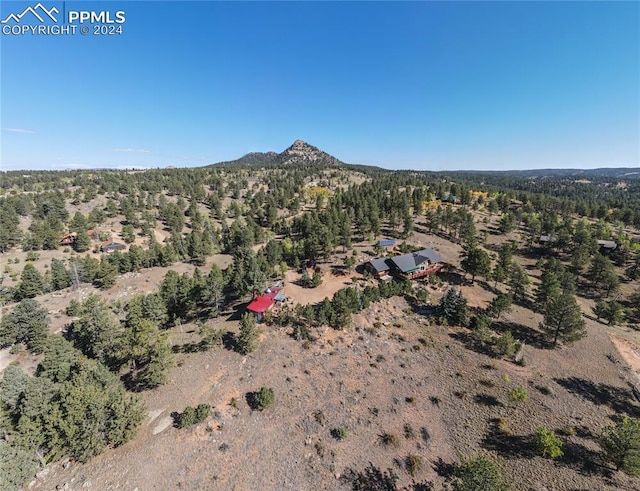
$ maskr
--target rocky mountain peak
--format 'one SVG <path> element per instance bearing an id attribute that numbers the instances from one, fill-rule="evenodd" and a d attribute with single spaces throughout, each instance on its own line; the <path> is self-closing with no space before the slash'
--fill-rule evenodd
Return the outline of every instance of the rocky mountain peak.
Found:
<path id="1" fill-rule="evenodd" d="M 289 147 L 283 153 L 291 155 L 309 155 L 315 153 L 321 153 L 317 148 L 310 145 L 302 140 L 298 139 Z"/>
<path id="2" fill-rule="evenodd" d="M 299 164 L 328 165 L 332 166 L 337 165 L 342 165 L 343 163 L 334 157 L 309 144 L 302 140 L 296 139 L 293 144 L 281 153 L 278 154 L 272 151 L 264 153 L 260 152 L 252 152 L 234 161 L 224 162 L 220 164 L 255 165 L 294 165 Z"/>

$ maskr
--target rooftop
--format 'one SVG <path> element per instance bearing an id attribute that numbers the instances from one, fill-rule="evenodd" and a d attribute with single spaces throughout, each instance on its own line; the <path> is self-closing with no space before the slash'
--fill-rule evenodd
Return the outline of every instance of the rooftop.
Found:
<path id="1" fill-rule="evenodd" d="M 424 249 L 419 251 L 398 256 L 390 259 L 398 269 L 405 273 L 415 270 L 418 267 L 423 263 L 427 261 L 431 264 L 434 264 L 442 261 L 441 256 L 436 251 L 429 249 Z"/>

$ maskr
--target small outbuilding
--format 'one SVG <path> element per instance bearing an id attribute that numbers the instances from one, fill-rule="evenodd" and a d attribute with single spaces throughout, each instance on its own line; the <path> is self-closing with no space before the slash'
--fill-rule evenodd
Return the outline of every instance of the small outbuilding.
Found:
<path id="1" fill-rule="evenodd" d="M 607 253 L 613 251 L 617 248 L 617 244 L 615 241 L 611 240 L 597 240 L 597 242 L 601 251 Z"/>
<path id="2" fill-rule="evenodd" d="M 111 239 L 110 239 L 100 244 L 100 250 L 105 253 L 110 253 L 117 250 L 118 251 L 122 251 L 126 249 L 126 245 L 122 243 L 117 242 Z"/>
<path id="3" fill-rule="evenodd" d="M 396 242 L 394 239 L 382 239 L 384 240 L 380 240 L 378 243 L 379 246 L 386 247 L 395 246 Z"/>
<path id="4" fill-rule="evenodd" d="M 538 242 L 542 244 L 551 244 L 557 242 L 558 238 L 557 236 L 553 235 L 540 235 Z"/>
<path id="5" fill-rule="evenodd" d="M 63 236 L 63 237 L 60 242 L 61 245 L 71 245 L 75 243 L 77 238 L 77 234 L 76 232 L 72 232 Z"/>

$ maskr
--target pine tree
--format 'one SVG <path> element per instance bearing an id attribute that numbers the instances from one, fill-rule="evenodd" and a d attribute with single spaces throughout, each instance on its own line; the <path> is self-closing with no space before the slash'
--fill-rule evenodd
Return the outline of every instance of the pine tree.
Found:
<path id="1" fill-rule="evenodd" d="M 15 209 L 6 198 L 0 201 L 0 252 L 5 252 L 19 243 L 22 233 L 19 224 L 19 216 Z"/>
<path id="2" fill-rule="evenodd" d="M 76 238 L 73 244 L 73 249 L 77 252 L 84 252 L 88 250 L 91 246 L 91 240 L 88 236 L 86 230 L 80 230 L 77 234 Z"/>
<path id="3" fill-rule="evenodd" d="M 522 301 L 526 299 L 527 288 L 530 283 L 530 279 L 523 267 L 516 263 L 512 263 L 509 270 L 509 276 L 508 281 L 510 289 L 510 293 L 513 295 L 514 299 L 518 299 Z"/>
<path id="4" fill-rule="evenodd" d="M 635 476 L 640 475 L 640 421 L 626 417 L 615 424 L 606 428 L 600 438 L 600 444 L 604 452 L 606 459 L 614 463 L 616 470 L 622 470 L 626 473 Z"/>
<path id="5" fill-rule="evenodd" d="M 557 275 L 553 271 L 545 270 L 542 274 L 540 283 L 536 291 L 536 306 L 539 312 L 545 312 L 548 302 L 549 302 L 561 294 L 561 286 Z"/>
<path id="6" fill-rule="evenodd" d="M 472 247 L 463 252 L 464 256 L 461 262 L 462 269 L 467 273 L 472 274 L 472 284 L 474 282 L 476 275 L 487 277 L 491 271 L 491 261 L 488 254 L 485 250 L 478 247 Z"/>
<path id="7" fill-rule="evenodd" d="M 153 388 L 165 381 L 167 371 L 173 364 L 173 354 L 168 341 L 168 334 L 159 330 L 157 325 L 148 319 L 139 319 L 131 317 L 127 319 L 125 332 L 119 357 L 130 366 L 130 381 L 135 388 Z"/>
<path id="8" fill-rule="evenodd" d="M 613 265 L 609 259 L 601 254 L 595 254 L 592 259 L 591 265 L 587 275 L 592 284 L 592 288 L 597 289 L 603 285 L 607 292 L 607 296 L 612 291 L 616 289 L 619 283 L 615 269 Z"/>
<path id="9" fill-rule="evenodd" d="M 32 262 L 27 262 L 24 267 L 21 276 L 21 282 L 16 291 L 17 299 L 32 298 L 42 293 L 44 284 L 44 280 L 41 274 L 36 269 Z"/>
<path id="10" fill-rule="evenodd" d="M 64 265 L 63 261 L 54 258 L 51 262 L 51 269 L 50 267 L 52 278 L 51 282 L 52 289 L 55 291 L 61 290 L 70 286 L 70 278 L 68 273 Z"/>
<path id="11" fill-rule="evenodd" d="M 129 244 L 135 241 L 135 232 L 134 228 L 131 224 L 127 224 L 123 226 L 122 231 L 122 235 L 125 242 Z"/>
<path id="12" fill-rule="evenodd" d="M 440 306 L 443 316 L 450 325 L 454 325 L 467 326 L 469 322 L 469 315 L 466 298 L 454 288 L 450 288 L 441 299 Z"/>
<path id="13" fill-rule="evenodd" d="M 512 308 L 513 298 L 511 294 L 500 293 L 495 297 L 494 297 L 489 306 L 488 310 L 492 316 L 498 320 L 502 314 L 507 312 Z"/>
<path id="14" fill-rule="evenodd" d="M 29 479 L 33 478 L 38 468 L 35 452 L 29 451 L 14 443 L 10 443 L 2 439 L 0 442 L 0 489 L 11 490 L 23 489 Z"/>
<path id="15" fill-rule="evenodd" d="M 118 276 L 118 269 L 116 265 L 112 263 L 108 260 L 104 256 L 100 262 L 98 270 L 96 275 L 93 280 L 95 285 L 102 289 L 107 289 L 114 285 Z"/>
<path id="16" fill-rule="evenodd" d="M 20 302 L 10 314 L 4 316 L 0 322 L 0 344 L 5 345 L 10 345 L 16 343 L 24 343 L 28 349 L 36 353 L 41 353 L 45 347 L 48 334 L 48 329 L 49 321 L 46 309 L 40 306 L 38 302 L 32 299 L 25 299 Z"/>
<path id="17" fill-rule="evenodd" d="M 78 349 L 84 353 L 87 357 L 95 359 L 108 366 L 115 368 L 120 367 L 115 358 L 120 348 L 124 331 L 119 320 L 105 302 L 101 301 L 97 295 L 91 295 L 81 303 L 75 314 L 79 317 L 69 325 L 66 334 L 67 338 L 73 341 Z"/>
<path id="18" fill-rule="evenodd" d="M 602 300 L 595 303 L 593 310 L 598 319 L 603 318 L 607 321 L 609 325 L 617 325 L 624 321 L 625 315 L 625 309 L 618 301 L 608 302 Z"/>
<path id="19" fill-rule="evenodd" d="M 585 321 L 583 320 L 581 310 L 573 295 L 564 293 L 553 299 L 548 303 L 543 323 L 541 324 L 541 328 L 553 337 L 553 346 L 555 347 L 559 339 L 568 343 L 576 341 L 586 336 Z"/>
<path id="20" fill-rule="evenodd" d="M 257 347 L 260 332 L 255 315 L 249 313 L 245 313 L 242 318 L 240 326 L 240 331 L 237 340 L 237 346 L 240 353 L 245 354 L 253 352 Z"/>

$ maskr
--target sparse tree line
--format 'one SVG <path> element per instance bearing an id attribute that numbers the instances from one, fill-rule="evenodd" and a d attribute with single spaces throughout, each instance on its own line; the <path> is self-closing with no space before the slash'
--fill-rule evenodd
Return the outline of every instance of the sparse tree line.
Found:
<path id="1" fill-rule="evenodd" d="M 72 256 L 65 261 L 53 258 L 44 274 L 40 273 L 31 262 L 27 262 L 23 268 L 20 279 L 20 283 L 15 287 L 2 286 L 1 297 L 4 301 L 19 301 L 25 298 L 33 298 L 37 295 L 79 286 L 83 283 L 90 283 L 99 288 L 105 289 L 113 286 L 119 275 L 129 272 L 135 272 L 145 268 L 157 266 L 164 267 L 169 266 L 179 260 L 179 256 L 171 244 L 162 245 L 154 241 L 148 250 L 134 244 L 125 252 L 115 251 L 108 255 L 102 255 L 99 259 L 89 255 L 81 256 Z"/>
<path id="2" fill-rule="evenodd" d="M 8 236 L 17 226 L 16 216 L 20 213 L 34 217 L 33 226 L 49 221 L 56 233 L 39 230 L 31 235 L 41 240 L 49 235 L 60 237 L 62 224 L 68 223 L 69 230 L 77 231 L 79 240 L 73 245 L 83 250 L 86 230 L 108 215 L 124 214 L 126 221 L 122 234 L 130 239 L 138 227 L 148 235 L 159 218 L 171 233 L 163 256 L 156 250 L 147 257 L 133 244 L 131 256 L 118 254 L 99 264 L 82 264 L 88 272 L 85 278 L 101 287 L 111 287 L 116 275 L 151 265 L 165 265 L 178 260 L 189 260 L 201 266 L 207 256 L 219 250 L 232 252 L 238 248 L 265 242 L 269 228 L 283 236 L 281 258 L 291 267 L 298 268 L 302 264 L 328 258 L 338 246 L 348 249 L 357 237 L 375 237 L 384 232 L 406 236 L 413 230 L 414 215 L 425 212 L 428 230 L 442 232 L 448 237 L 465 245 L 466 254 L 462 259 L 462 267 L 473 276 L 489 277 L 487 252 L 475 242 L 473 216 L 465 207 L 481 203 L 489 209 L 503 210 L 499 228 L 506 233 L 519 223 L 523 226 L 530 245 L 534 244 L 541 233 L 552 235 L 556 239 L 546 244 L 551 255 L 560 251 L 571 255 L 571 269 L 574 274 L 588 278 L 593 289 L 610 295 L 616 291 L 616 272 L 597 251 L 596 238 L 610 238 L 614 232 L 604 216 L 597 224 L 571 220 L 564 209 L 551 206 L 538 196 L 505 192 L 472 201 L 470 183 L 455 184 L 429 174 L 371 172 L 377 179 L 338 191 L 326 204 L 319 194 L 315 209 L 290 221 L 277 216 L 287 200 L 302 199 L 302 185 L 313 173 L 305 166 L 261 174 L 273 193 L 266 193 L 261 185 L 244 203 L 234 201 L 230 210 L 234 219 L 229 227 L 224 221 L 220 228 L 211 221 L 216 213 L 211 206 L 212 217 L 203 216 L 197 203 L 209 205 L 247 185 L 246 171 L 228 168 L 191 170 L 176 174 L 170 170 L 126 175 L 119 181 L 113 173 L 99 173 L 88 181 L 82 174 L 74 174 L 73 179 L 92 190 L 90 195 L 103 194 L 108 198 L 106 209 L 95 208 L 87 218 L 77 212 L 71 220 L 65 208 L 65 199 L 73 198 L 75 192 L 52 190 L 26 195 L 7 196 L 0 201 L 0 223 L 6 215 Z M 634 251 L 625 234 L 617 234 L 616 239 L 620 244 L 610 258 L 616 265 L 626 267 L 629 278 L 637 276 L 640 269 L 640 251 Z M 442 205 L 433 209 L 424 205 L 434 197 L 457 196 L 462 206 Z M 514 271 L 493 270 L 496 281 L 507 275 L 513 283 L 526 281 L 514 265 Z M 512 200 L 518 197 L 523 203 L 512 210 Z M 50 182 L 55 175 L 43 174 L 44 182 Z M 175 201 L 167 199 L 162 192 L 179 197 Z M 187 216 L 191 230 L 183 234 Z M 25 179 L 13 176 L 16 181 L 26 185 Z M 57 237 L 49 246 L 58 247 Z M 151 239 L 150 249 L 158 246 Z M 316 169 L 317 175 L 322 175 L 322 169 Z"/>
<path id="3" fill-rule="evenodd" d="M 542 210 L 553 210 L 565 215 L 571 214 L 596 219 L 605 219 L 611 222 L 619 222 L 640 228 L 640 202 L 638 198 L 640 189 L 640 179 L 634 176 L 624 177 L 614 176 L 589 176 L 590 182 L 577 182 L 579 178 L 569 175 L 545 176 L 545 179 L 532 179 L 525 175 L 485 172 L 481 173 L 459 172 L 445 172 L 440 174 L 460 183 L 474 186 L 481 181 L 485 190 L 492 194 L 501 193 L 509 200 L 515 199 L 521 202 L 525 211 Z"/>

